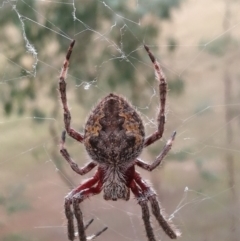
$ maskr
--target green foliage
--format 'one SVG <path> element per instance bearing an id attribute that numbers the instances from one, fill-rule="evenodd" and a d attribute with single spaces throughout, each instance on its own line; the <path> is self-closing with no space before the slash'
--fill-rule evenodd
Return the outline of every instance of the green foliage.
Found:
<path id="1" fill-rule="evenodd" d="M 145 6 L 143 2 L 141 2 L 140 6 L 142 6 L 142 10 L 143 12 L 147 10 L 148 12 L 152 12 L 157 16 L 162 19 L 170 19 L 171 15 L 171 12 L 172 8 L 177 8 L 179 7 L 182 0 L 153 0 L 155 1 L 148 2 L 144 1 L 146 5 Z M 144 5 L 144 9 L 143 7 Z"/>
<path id="2" fill-rule="evenodd" d="M 30 209 L 30 205 L 27 201 L 23 200 L 20 201 L 19 199 L 18 201 L 14 201 L 10 202 L 7 206 L 7 212 L 10 214 L 15 213 L 21 211 L 25 211 Z"/>
<path id="3" fill-rule="evenodd" d="M 41 123 L 44 122 L 44 118 L 46 117 L 44 112 L 40 109 L 36 107 L 35 107 L 32 112 L 32 116 L 34 117 L 34 121 L 39 122 L 37 123 Z"/>
<path id="4" fill-rule="evenodd" d="M 185 86 L 184 80 L 182 78 L 178 77 L 170 80 L 168 80 L 168 87 L 170 90 L 169 94 L 170 92 L 170 94 L 181 95 L 183 93 Z"/>
<path id="5" fill-rule="evenodd" d="M 201 115 L 205 115 L 211 113 L 212 109 L 208 107 L 212 106 L 211 105 L 211 101 L 210 101 L 207 99 L 204 100 L 198 103 L 198 105 L 196 105 L 194 110 L 194 114 L 199 116 Z"/>
<path id="6" fill-rule="evenodd" d="M 25 186 L 22 184 L 17 185 L 19 186 L 13 187 L 8 187 L 7 190 L 11 190 L 10 192 L 8 191 L 8 195 L 6 195 L 0 194 L 0 205 L 1 205 L 6 209 L 7 213 L 12 214 L 21 211 L 25 211 L 30 209 L 31 207 L 28 201 L 25 199 L 24 194 Z"/>
<path id="7" fill-rule="evenodd" d="M 31 240 L 25 237 L 20 234 L 8 234 L 7 236 L 3 237 L 3 241 L 29 241 Z"/>
<path id="8" fill-rule="evenodd" d="M 209 170 L 204 167 L 205 160 L 200 159 L 196 159 L 198 160 L 195 160 L 196 165 L 202 178 L 206 181 L 211 182 L 217 181 L 218 179 L 218 177 L 213 172 Z"/>
<path id="9" fill-rule="evenodd" d="M 224 55 L 225 55 L 228 50 L 229 46 L 231 46 L 231 48 L 237 48 L 239 47 L 239 43 L 235 40 L 226 35 L 222 36 L 224 37 L 218 38 L 212 42 L 211 42 L 208 44 L 209 41 L 205 40 L 202 40 L 200 43 L 200 48 L 205 50 L 207 52 L 213 55 L 220 57 Z"/>
<path id="10" fill-rule="evenodd" d="M 10 115 L 13 109 L 12 102 L 11 100 L 7 100 L 6 102 L 5 100 L 4 107 L 5 113 L 6 115 Z"/>
<path id="11" fill-rule="evenodd" d="M 168 154 L 169 158 L 171 158 L 179 162 L 183 162 L 187 160 L 189 155 L 190 152 L 191 154 L 191 150 L 189 149 L 183 149 L 185 150 L 180 150 L 182 151 L 174 153 L 170 153 Z"/>
<path id="12" fill-rule="evenodd" d="M 19 76 L 20 80 L 12 81 L 8 82 L 4 87 L 0 89 L 0 99 L 3 104 L 6 117 L 14 112 L 20 115 L 24 114 L 25 110 L 25 102 L 30 100 L 34 100 L 36 96 L 35 91 L 33 79 L 31 77 L 30 79 L 26 78 L 23 80 Z M 21 83 L 22 80 L 26 83 L 23 85 Z"/>
<path id="13" fill-rule="evenodd" d="M 0 205 L 4 205 L 5 204 L 5 200 L 6 200 L 4 196 L 0 194 Z"/>
<path id="14" fill-rule="evenodd" d="M 114 90 L 119 83 L 132 92 L 132 100 L 137 101 L 139 90 L 139 83 L 136 77 L 136 71 L 140 63 L 148 57 L 137 50 L 144 42 L 154 44 L 158 36 L 160 19 L 170 19 L 171 9 L 178 7 L 182 0 L 154 0 L 149 4 L 142 0 L 135 9 L 128 2 L 118 0 L 101 2 L 93 0 L 75 1 L 74 7 L 70 4 L 46 4 L 42 2 L 35 1 L 19 2 L 16 7 L 17 11 L 12 11 L 10 17 L 8 11 L 1 11 L 0 24 L 7 32 L 7 25 L 11 25 L 21 36 L 21 43 L 17 47 L 15 42 L 8 38 L 3 29 L 0 41 L 7 44 L 5 53 L 11 52 L 11 61 L 21 67 L 10 72 L 1 67 L 3 71 L 7 73 L 6 79 L 16 79 L 7 83 L 0 91 L 0 99 L 5 111 L 5 115 L 9 115 L 14 112 L 21 115 L 27 111 L 40 118 L 36 119 L 40 124 L 45 115 L 45 109 L 40 109 L 36 106 L 38 99 L 46 97 L 46 88 L 49 98 L 57 98 L 57 72 L 40 63 L 54 64 L 58 59 L 58 55 L 64 56 L 69 43 L 62 35 L 66 35 L 76 39 L 76 45 L 74 49 L 74 57 L 75 64 L 71 66 L 71 74 L 78 77 L 74 79 L 77 86 L 81 85 L 83 81 L 99 79 L 104 76 L 104 90 Z M 79 90 L 76 99 L 82 104 L 89 103 L 92 98 L 92 93 L 86 96 L 81 95 Z M 37 57 L 31 54 L 26 41 L 33 45 L 38 53 Z M 49 45 L 54 43 L 57 47 L 56 53 L 49 52 Z M 143 21 L 146 15 L 152 17 L 152 22 Z M 62 61 L 58 61 L 56 65 L 60 68 Z M 35 69 L 36 58 L 40 60 L 37 64 Z M 28 59 L 26 66 L 24 60 Z M 93 68 L 96 66 L 97 73 Z M 173 40 L 169 41 L 174 44 Z"/>
<path id="15" fill-rule="evenodd" d="M 178 44 L 177 40 L 173 37 L 169 37 L 167 40 L 168 50 L 170 53 L 174 52 L 176 49 Z"/>

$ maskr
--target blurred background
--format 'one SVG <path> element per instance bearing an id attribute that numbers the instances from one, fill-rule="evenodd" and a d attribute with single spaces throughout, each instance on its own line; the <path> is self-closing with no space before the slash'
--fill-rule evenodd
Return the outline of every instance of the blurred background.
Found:
<path id="1" fill-rule="evenodd" d="M 72 126 L 82 132 L 87 116 L 98 100 L 112 91 L 127 97 L 141 114 L 145 124 L 147 135 L 156 130 L 156 116 L 158 112 L 158 87 L 154 75 L 154 69 L 143 47 L 143 42 L 148 45 L 161 64 L 168 80 L 167 119 L 163 139 L 142 152 L 141 158 L 151 164 L 175 129 L 178 133 L 172 149 L 161 166 L 151 173 L 138 169 L 146 180 L 152 184 L 166 212 L 182 232 L 181 241 L 216 241 L 220 240 L 237 241 L 240 235 L 239 203 L 240 165 L 239 135 L 240 127 L 240 2 L 236 0 L 153 0 L 149 1 L 137 0 L 132 1 L 108 0 L 103 1 L 87 0 L 50 1 L 38 0 L 2 0 L 0 4 L 0 192 L 0 241 L 28 241 L 67 240 L 66 222 L 63 205 L 65 195 L 85 179 L 93 175 L 94 171 L 83 177 L 74 173 L 59 153 L 59 142 L 63 125 L 62 109 L 57 91 L 59 74 L 68 47 L 72 38 L 76 39 L 67 80 L 67 93 L 72 115 Z M 147 240 L 141 217 L 140 208 L 133 196 L 130 201 L 104 201 L 101 194 L 88 199 L 81 205 L 85 220 L 96 219 L 87 232 L 88 236 L 106 226 L 110 228 L 98 240 L 130 241 Z M 80 166 L 84 165 L 89 159 L 82 145 L 67 137 L 66 146 L 73 157 Z M 158 240 L 170 240 L 152 217 L 152 224 Z"/>

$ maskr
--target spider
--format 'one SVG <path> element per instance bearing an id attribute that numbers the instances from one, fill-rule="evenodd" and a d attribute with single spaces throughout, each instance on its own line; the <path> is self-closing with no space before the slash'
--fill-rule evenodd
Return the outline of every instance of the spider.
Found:
<path id="1" fill-rule="evenodd" d="M 152 164 L 147 163 L 138 158 L 143 148 L 147 147 L 161 138 L 164 132 L 165 116 L 165 106 L 167 91 L 167 83 L 161 68 L 154 56 L 145 44 L 144 47 L 148 54 L 154 66 L 156 78 L 159 84 L 160 107 L 157 121 L 158 125 L 156 131 L 148 137 L 145 137 L 144 125 L 139 114 L 135 109 L 125 98 L 113 93 L 111 93 L 101 100 L 91 112 L 85 125 L 84 134 L 79 133 L 71 127 L 71 115 L 67 104 L 66 87 L 66 80 L 69 61 L 76 40 L 73 40 L 70 45 L 63 65 L 59 79 L 59 91 L 64 113 L 64 119 L 65 129 L 62 134 L 60 149 L 62 155 L 70 165 L 73 171 L 81 175 L 88 173 L 97 166 L 97 170 L 93 176 L 66 195 L 64 205 L 67 221 L 68 239 L 73 241 L 76 235 L 74 229 L 74 214 L 76 219 L 79 239 L 81 241 L 91 240 L 95 238 L 105 231 L 107 227 L 93 235 L 87 237 L 85 231 L 92 222 L 93 218 L 85 225 L 83 221 L 83 215 L 79 204 L 89 197 L 98 194 L 103 190 L 103 199 L 117 201 L 118 199 L 129 200 L 131 190 L 142 210 L 142 217 L 146 232 L 147 237 L 149 241 L 156 241 L 152 226 L 150 220 L 148 201 L 152 207 L 152 212 L 159 224 L 167 235 L 172 239 L 176 239 L 181 234 L 171 222 L 167 220 L 158 200 L 155 192 L 142 178 L 139 173 L 135 170 L 135 166 L 151 171 L 161 164 L 162 160 L 167 154 L 171 148 L 177 132 L 173 133 L 161 152 Z M 65 142 L 66 132 L 71 137 L 84 145 L 88 154 L 92 160 L 81 169 L 70 156 L 67 150 L 64 146 Z"/>

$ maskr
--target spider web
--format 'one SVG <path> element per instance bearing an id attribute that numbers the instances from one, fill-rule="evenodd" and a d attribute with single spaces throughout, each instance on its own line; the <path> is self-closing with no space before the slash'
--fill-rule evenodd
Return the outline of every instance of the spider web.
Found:
<path id="1" fill-rule="evenodd" d="M 1 25 L 0 74 L 1 107 L 0 133 L 1 152 L 0 164 L 1 168 L 0 177 L 1 188 L 0 197 L 0 240 L 67 240 L 66 223 L 63 207 L 64 197 L 70 189 L 92 174 L 81 177 L 73 173 L 58 153 L 58 144 L 63 126 L 60 104 L 57 95 L 57 80 L 67 47 L 73 37 L 77 44 L 88 50 L 86 59 L 81 60 L 81 52 L 73 52 L 68 78 L 68 88 L 67 92 L 72 115 L 72 125 L 76 128 L 82 129 L 86 117 L 94 104 L 112 89 L 118 93 L 125 95 L 142 114 L 148 135 L 156 129 L 156 116 L 158 108 L 158 87 L 154 81 L 153 68 L 142 46 L 146 43 L 160 62 L 167 77 L 170 89 L 167 101 L 167 121 L 163 139 L 142 153 L 141 158 L 148 162 L 152 162 L 174 130 L 178 133 L 173 148 L 161 168 L 149 173 L 139 170 L 144 178 L 151 183 L 169 217 L 182 231 L 181 240 L 238 240 L 239 212 L 239 140 L 238 135 L 240 126 L 239 99 L 240 94 L 239 77 L 240 5 L 238 1 L 182 1 L 180 8 L 171 10 L 171 20 L 162 21 L 155 15 L 155 4 L 162 1 L 150 1 L 148 6 L 142 1 L 129 1 L 127 10 L 131 9 L 136 15 L 130 15 L 118 7 L 119 1 L 98 1 L 98 10 L 102 15 L 100 28 L 92 21 L 93 15 L 82 17 L 78 10 L 84 11 L 88 1 L 46 1 L 8 0 L 0 2 Z M 105 202 L 101 194 L 85 201 L 82 205 L 85 220 L 96 219 L 87 232 L 91 234 L 106 226 L 110 229 L 97 240 L 146 240 L 139 207 L 133 198 L 129 201 Z M 66 145 L 75 160 L 80 166 L 87 162 L 88 158 L 82 146 L 68 138 Z M 155 234 L 159 240 L 169 240 L 155 221 L 151 219 Z M 125 71 L 126 67 L 135 73 L 134 82 L 127 85 Z M 158 28 L 158 35 L 151 38 L 147 37 L 151 30 L 151 25 Z M 47 31 L 47 37 L 41 45 L 36 40 L 43 32 Z M 76 70 L 81 61 L 87 63 L 81 73 Z M 127 47 L 132 42 L 136 43 L 134 48 L 126 52 Z M 70 21 L 72 33 L 64 23 Z M 112 15 L 111 20 L 107 22 L 105 16 Z M 27 91 L 28 99 L 23 99 Z M 115 62 L 118 68 L 113 71 Z M 55 6 L 59 7 L 59 11 L 55 11 Z M 87 33 L 92 33 L 89 40 Z M 143 14 L 145 8 L 148 12 Z"/>

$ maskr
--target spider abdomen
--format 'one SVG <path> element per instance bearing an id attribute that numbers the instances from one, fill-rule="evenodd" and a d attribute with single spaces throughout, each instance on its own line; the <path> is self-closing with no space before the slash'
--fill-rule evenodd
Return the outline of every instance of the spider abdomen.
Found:
<path id="1" fill-rule="evenodd" d="M 134 160 L 141 152 L 143 148 L 144 136 L 145 138 L 144 127 L 141 118 L 134 108 L 123 98 L 115 94 L 110 94 L 103 99 L 102 99 L 92 112 L 87 120 L 85 128 L 84 143 L 88 153 L 92 159 L 100 163 L 116 164 L 120 163 L 122 164 Z"/>

